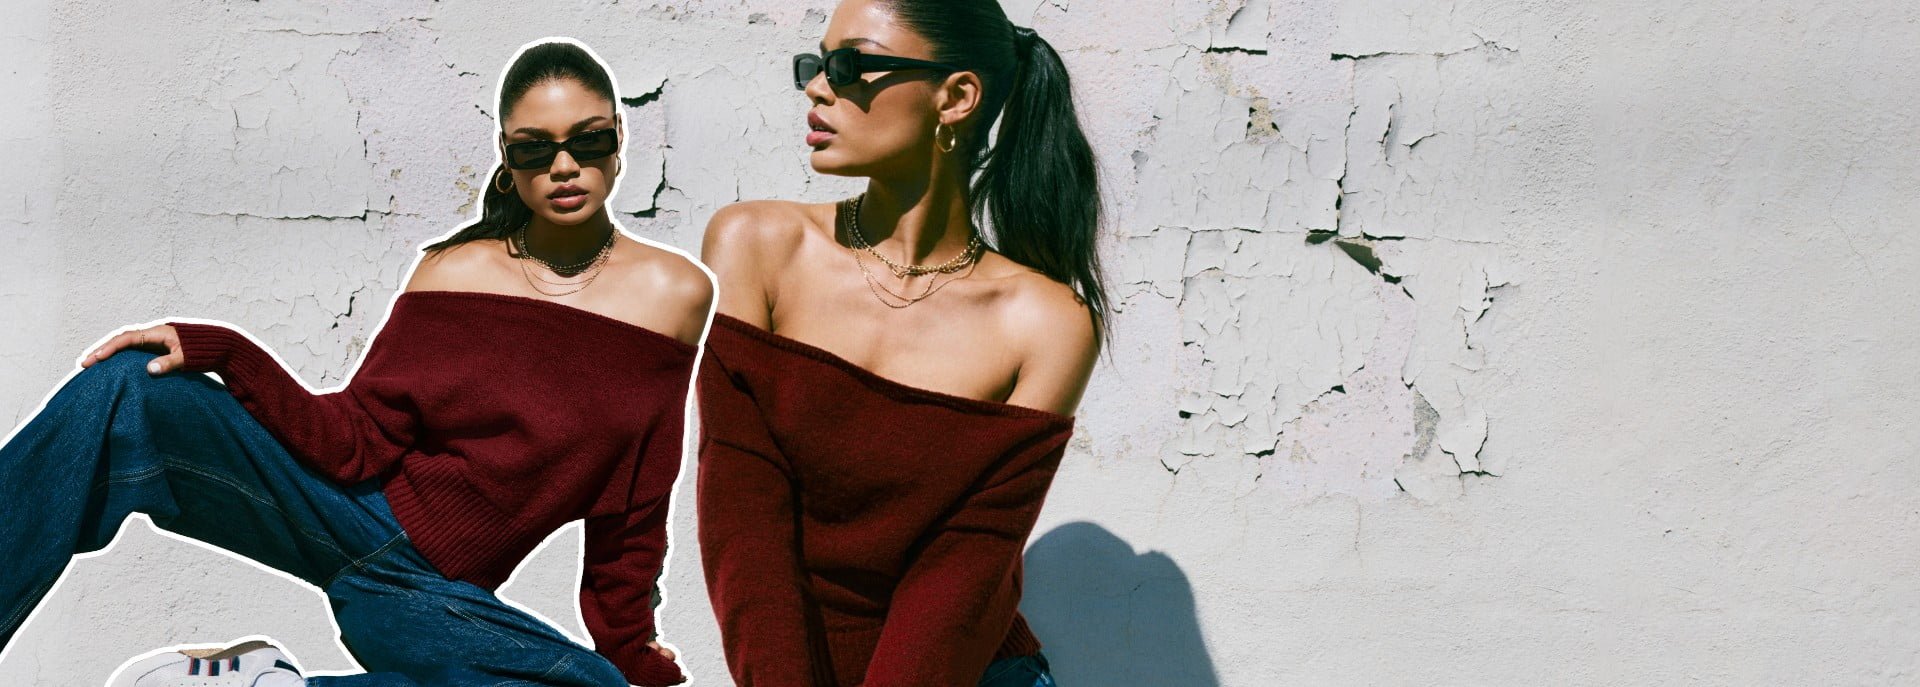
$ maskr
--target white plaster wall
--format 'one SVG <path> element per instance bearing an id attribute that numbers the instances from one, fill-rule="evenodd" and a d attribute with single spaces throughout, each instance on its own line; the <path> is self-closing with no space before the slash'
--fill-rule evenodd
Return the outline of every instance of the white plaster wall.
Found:
<path id="1" fill-rule="evenodd" d="M 1066 685 L 1909 684 L 1920 682 L 1920 422 L 1920 237 L 1920 6 L 1904 0 L 1505 1 L 1341 0 L 1007 0 L 1008 11 L 1065 51 L 1109 187 L 1116 344 L 1083 406 L 1081 430 L 1030 548 L 1028 608 Z M 489 92 L 503 61 L 522 41 L 556 33 L 583 38 L 614 64 L 625 91 L 632 145 L 619 207 L 631 228 L 691 249 L 712 210 L 743 197 L 835 199 L 855 187 L 806 169 L 801 98 L 787 88 L 786 57 L 817 42 L 830 3 L 757 0 L 557 3 L 67 2 L 8 1 L 1 24 L 0 185 L 0 419 L 23 420 L 86 344 L 112 328 L 173 313 L 228 319 L 256 331 L 317 384 L 334 384 L 359 351 L 418 244 L 468 218 L 490 153 Z M 125 657 L 157 646 L 266 633 L 285 641 L 310 668 L 350 669 L 315 592 L 155 533 L 136 522 L 110 554 L 80 562 L 0 664 L 0 685 L 95 685 Z M 663 625 L 701 685 L 727 684 L 686 518 L 679 520 Z M 572 607 L 579 530 L 564 530 L 504 593 L 581 632 Z"/>

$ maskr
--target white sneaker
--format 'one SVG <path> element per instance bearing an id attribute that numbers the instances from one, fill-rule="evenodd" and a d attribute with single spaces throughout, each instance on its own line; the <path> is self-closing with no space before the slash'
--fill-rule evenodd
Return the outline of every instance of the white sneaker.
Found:
<path id="1" fill-rule="evenodd" d="M 226 647 L 168 650 L 148 657 L 133 660 L 122 666 L 109 681 L 108 687 L 302 687 L 307 683 L 291 658 L 278 647 L 265 640 L 252 640 Z"/>

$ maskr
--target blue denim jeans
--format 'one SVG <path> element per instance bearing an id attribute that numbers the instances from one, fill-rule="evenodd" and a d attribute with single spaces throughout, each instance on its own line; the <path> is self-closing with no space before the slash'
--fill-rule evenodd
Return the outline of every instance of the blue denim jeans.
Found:
<path id="1" fill-rule="evenodd" d="M 1030 656 L 1006 658 L 995 661 L 990 664 L 977 687 L 1056 687 L 1057 683 L 1053 680 L 1048 662 L 1042 652 Z"/>
<path id="2" fill-rule="evenodd" d="M 376 481 L 344 487 L 301 465 L 217 383 L 203 374 L 148 375 L 144 369 L 152 354 L 126 350 L 77 374 L 0 449 L 0 587 L 0 646 L 7 645 L 74 555 L 106 548 L 129 513 L 146 513 L 159 528 L 228 550 L 302 579 L 324 591 L 335 614 L 343 643 L 368 673 L 314 678 L 309 683 L 323 687 L 474 685 L 624 686 L 628 683 L 609 661 L 477 585 L 446 579 L 414 547 L 394 517 Z"/>

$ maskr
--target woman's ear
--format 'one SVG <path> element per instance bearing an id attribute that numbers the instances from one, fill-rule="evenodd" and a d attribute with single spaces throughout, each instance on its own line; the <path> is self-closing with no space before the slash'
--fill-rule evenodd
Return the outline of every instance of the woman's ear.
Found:
<path id="1" fill-rule="evenodd" d="M 978 74 L 972 71 L 959 71 L 946 76 L 935 93 L 935 105 L 941 123 L 956 127 L 967 121 L 979 110 L 983 95 L 983 85 Z"/>

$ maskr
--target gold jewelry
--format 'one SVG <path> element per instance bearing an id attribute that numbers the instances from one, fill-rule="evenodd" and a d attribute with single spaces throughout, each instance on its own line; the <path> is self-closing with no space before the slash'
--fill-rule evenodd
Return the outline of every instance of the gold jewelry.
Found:
<path id="1" fill-rule="evenodd" d="M 530 287 L 542 295 L 550 297 L 557 297 L 569 295 L 583 290 L 592 284 L 600 274 L 600 270 L 596 269 L 587 277 L 583 281 L 571 283 L 576 287 L 565 291 L 551 292 L 541 288 L 535 281 L 528 266 L 523 262 L 519 265 Z M 542 278 L 541 281 L 547 282 Z"/>
<path id="2" fill-rule="evenodd" d="M 617 231 L 609 231 L 608 239 L 589 261 L 567 268 L 580 267 L 575 273 L 586 275 L 582 280 L 573 282 L 558 282 L 536 275 L 528 263 L 535 262 L 558 275 L 562 272 L 546 261 L 528 252 L 524 247 L 526 229 L 530 223 L 530 218 L 515 235 L 509 235 L 509 255 L 518 259 L 518 264 L 529 287 L 541 295 L 552 297 L 566 296 L 583 290 L 589 286 L 600 276 L 611 253 Z M 574 288 L 560 291 L 548 291 L 537 284 L 536 280 L 549 285 Z"/>
<path id="3" fill-rule="evenodd" d="M 510 191 L 513 186 L 512 178 L 506 169 L 502 168 L 496 175 L 493 185 L 498 192 L 504 194 Z M 506 181 L 506 187 L 501 187 L 501 180 L 504 177 Z"/>
<path id="4" fill-rule="evenodd" d="M 910 276 L 929 276 L 928 285 L 917 295 L 902 294 L 885 285 L 870 271 L 861 255 L 862 249 L 890 266 L 896 278 L 904 279 L 909 276 L 865 243 L 864 237 L 853 239 L 860 247 L 849 245 L 849 251 L 861 271 L 870 291 L 881 304 L 893 309 L 903 309 L 929 297 L 948 284 L 971 275 L 973 267 L 977 267 L 979 237 L 975 234 L 966 251 L 954 261 L 949 261 L 950 266 L 920 267 Z M 857 215 L 862 196 L 841 203 L 841 221 L 850 236 L 858 236 Z M 966 273 L 941 281 L 940 274 L 952 274 L 965 268 Z"/>
<path id="5" fill-rule="evenodd" d="M 530 219 L 510 238 L 511 256 L 534 261 L 560 276 L 569 276 L 577 274 L 603 258 L 615 242 L 615 231 L 610 229 L 606 239 L 593 256 L 581 262 L 570 265 L 555 265 L 533 254 L 528 247 L 526 232 L 530 223 Z"/>
<path id="6" fill-rule="evenodd" d="M 917 296 L 907 296 L 896 292 L 880 283 L 877 277 L 867 270 L 859 253 L 850 251 L 861 268 L 870 290 L 882 304 L 894 309 L 903 309 L 929 297 L 951 283 L 968 277 L 977 266 L 977 262 L 968 268 L 966 273 L 950 277 L 944 281 L 940 281 L 938 275 L 930 276 L 927 288 Z M 888 300 L 888 296 L 899 301 L 897 304 Z M 882 296 L 883 291 L 887 296 Z"/>
<path id="7" fill-rule="evenodd" d="M 958 144 L 957 133 L 951 126 L 943 122 L 937 124 L 934 133 L 936 147 L 940 149 L 943 153 L 950 153 L 954 151 Z M 947 140 L 943 143 L 941 139 L 941 132 L 943 128 L 947 131 Z"/>
<path id="8" fill-rule="evenodd" d="M 864 250 L 884 264 L 899 278 L 937 273 L 952 273 L 963 269 L 977 259 L 984 249 L 984 244 L 977 232 L 971 236 L 965 250 L 945 263 L 931 266 L 901 264 L 893 261 L 876 250 L 864 236 L 859 224 L 859 211 L 863 204 L 864 193 L 847 201 L 848 234 L 852 247 Z"/>
<path id="9" fill-rule="evenodd" d="M 864 259 L 858 251 L 850 251 L 858 264 L 871 291 L 878 289 L 874 294 L 882 303 L 893 307 L 903 307 L 923 299 L 932 294 L 933 288 L 937 283 L 937 276 L 928 276 L 926 285 L 918 296 L 910 296 L 896 291 L 892 288 L 880 282 L 872 272 L 868 270 Z M 880 291 L 884 291 L 885 295 L 903 303 L 903 305 L 895 306 L 882 296 Z"/>

